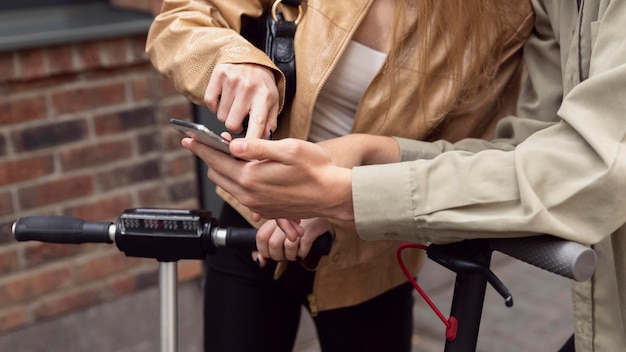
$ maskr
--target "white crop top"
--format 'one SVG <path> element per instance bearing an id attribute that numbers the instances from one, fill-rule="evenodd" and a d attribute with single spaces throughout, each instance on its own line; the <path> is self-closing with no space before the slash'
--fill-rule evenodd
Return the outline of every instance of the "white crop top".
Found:
<path id="1" fill-rule="evenodd" d="M 351 132 L 357 107 L 364 92 L 373 78 L 380 69 L 386 58 L 386 54 L 375 50 L 354 41 L 350 41 L 344 53 L 321 90 L 313 112 L 312 123 L 309 137 L 310 141 L 316 142 L 345 135 Z"/>

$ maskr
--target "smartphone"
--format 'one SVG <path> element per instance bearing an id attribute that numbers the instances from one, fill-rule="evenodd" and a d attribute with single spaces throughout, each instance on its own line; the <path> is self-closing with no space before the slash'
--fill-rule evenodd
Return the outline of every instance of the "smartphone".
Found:
<path id="1" fill-rule="evenodd" d="M 211 130 L 204 125 L 195 123 L 188 121 L 172 118 L 170 121 L 170 125 L 182 133 L 191 138 L 225 153 L 231 155 L 229 148 L 230 141 L 224 138 L 217 133 Z"/>

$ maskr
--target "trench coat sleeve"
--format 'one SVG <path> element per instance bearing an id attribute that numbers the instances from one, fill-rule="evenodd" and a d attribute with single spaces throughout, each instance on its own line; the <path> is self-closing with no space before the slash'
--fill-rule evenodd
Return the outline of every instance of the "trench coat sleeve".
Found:
<path id="1" fill-rule="evenodd" d="M 249 1 L 221 1 L 165 0 L 149 31 L 146 44 L 146 51 L 155 68 L 172 82 L 175 88 L 196 104 L 203 105 L 203 97 L 212 72 L 215 66 L 224 63 L 252 63 L 265 66 L 273 70 L 280 94 L 280 105 L 282 109 L 284 101 L 285 78 L 281 71 L 273 64 L 270 58 L 240 35 L 243 16 L 258 18 L 269 5 L 269 0 Z"/>
<path id="2" fill-rule="evenodd" d="M 478 145 L 466 140 L 459 148 L 442 142 L 437 145 L 441 153 L 432 147 L 425 154 L 432 159 L 419 159 L 422 142 L 401 141 L 402 154 L 406 161 L 411 156 L 418 159 L 395 164 L 357 167 L 353 171 L 353 196 L 357 231 L 363 239 L 372 240 L 393 238 L 406 241 L 443 243 L 470 238 L 510 235 L 517 236 L 545 233 L 584 243 L 595 243 L 607 237 L 626 222 L 626 101 L 626 37 L 623 33 L 623 25 L 626 21 L 626 1 L 613 1 L 608 4 L 599 21 L 593 22 L 588 78 L 568 87 L 569 77 L 563 80 L 561 66 L 565 62 L 556 43 L 555 25 L 551 25 L 549 9 L 536 6 L 536 27 L 525 49 L 525 60 L 529 70 L 529 83 L 523 93 L 518 117 L 510 117 L 502 120 L 496 133 L 502 138 L 494 143 Z"/>

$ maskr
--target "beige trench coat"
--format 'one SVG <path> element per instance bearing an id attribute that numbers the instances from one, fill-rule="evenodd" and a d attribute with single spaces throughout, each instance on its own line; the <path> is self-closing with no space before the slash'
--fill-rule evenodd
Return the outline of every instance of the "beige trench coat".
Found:
<path id="1" fill-rule="evenodd" d="M 428 144 L 404 139 L 400 140 L 404 163 L 385 166 L 369 166 L 356 168 L 353 173 L 353 190 L 356 226 L 363 240 L 394 239 L 418 242 L 430 241 L 438 243 L 483 237 L 500 237 L 507 232 L 511 235 L 546 233 L 591 245 L 598 255 L 597 271 L 589 282 L 573 283 L 576 351 L 612 352 L 626 349 L 626 14 L 626 0 L 584 0 L 580 12 L 574 0 L 533 0 L 536 16 L 536 27 L 524 50 L 529 77 L 521 97 L 518 116 L 503 119 L 497 129 L 498 140 L 491 144 L 475 141 L 453 144 L 442 142 Z M 400 182 L 410 177 L 411 182 Z"/>

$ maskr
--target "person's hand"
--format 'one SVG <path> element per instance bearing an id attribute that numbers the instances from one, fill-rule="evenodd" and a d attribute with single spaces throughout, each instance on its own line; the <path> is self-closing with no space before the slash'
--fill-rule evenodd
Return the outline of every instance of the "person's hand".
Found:
<path id="1" fill-rule="evenodd" d="M 304 229 L 301 224 L 300 225 L 301 220 L 289 219 L 275 219 L 275 221 L 278 226 L 282 231 L 282 232 L 291 242 L 296 241 L 300 237 L 304 236 Z M 256 219 L 260 221 L 260 217 Z"/>
<path id="2" fill-rule="evenodd" d="M 241 133 L 245 119 L 249 115 L 246 137 L 251 138 L 269 138 L 271 131 L 275 131 L 277 124 L 277 117 L 279 110 L 279 94 L 274 75 L 270 69 L 264 66 L 255 64 L 219 64 L 214 69 L 205 92 L 204 101 L 209 110 L 217 115 L 218 120 L 224 123 L 226 128 L 235 133 Z"/>
<path id="3" fill-rule="evenodd" d="M 294 241 L 289 240 L 279 226 L 276 221 L 272 220 L 265 222 L 259 229 L 256 236 L 257 250 L 252 253 L 252 259 L 256 261 L 261 267 L 265 266 L 267 259 L 272 259 L 278 261 L 288 260 L 289 261 L 295 261 L 306 257 L 310 250 L 314 241 L 320 236 L 328 231 L 333 231 L 330 224 L 325 218 L 315 218 L 303 220 L 300 223 L 304 231 L 303 235 Z"/>
<path id="4" fill-rule="evenodd" d="M 203 160 L 209 168 L 207 175 L 213 182 L 235 197 L 239 202 L 265 219 L 283 218 L 288 219 L 305 219 L 315 217 L 326 217 L 346 221 L 352 221 L 354 217 L 352 203 L 351 170 L 334 165 L 330 154 L 323 148 L 313 143 L 295 139 L 286 139 L 275 141 L 256 139 L 234 139 L 230 144 L 231 153 L 240 160 L 229 156 L 188 138 L 184 138 L 182 144 Z M 350 150 L 350 145 L 343 150 Z"/>

